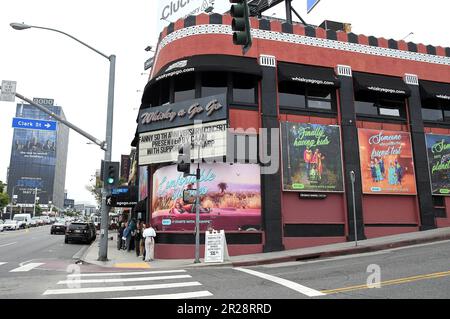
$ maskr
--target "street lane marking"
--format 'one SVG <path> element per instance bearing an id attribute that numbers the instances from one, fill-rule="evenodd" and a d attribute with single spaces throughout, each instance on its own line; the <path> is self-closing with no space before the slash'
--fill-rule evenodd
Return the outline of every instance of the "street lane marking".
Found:
<path id="1" fill-rule="evenodd" d="M 128 286 L 104 287 L 80 288 L 49 290 L 45 291 L 43 295 L 48 295 L 71 294 L 94 293 L 128 291 L 146 290 L 157 289 L 177 288 L 182 287 L 199 286 L 203 285 L 199 282 L 186 282 L 184 283 L 179 283 L 157 284 L 148 285 Z"/>
<path id="2" fill-rule="evenodd" d="M 31 263 L 14 269 L 9 272 L 26 272 L 31 270 L 42 265 L 44 265 L 44 263 Z"/>
<path id="3" fill-rule="evenodd" d="M 165 271 L 155 271 L 135 272 L 121 272 L 99 273 L 95 273 L 75 274 L 70 274 L 66 277 L 85 277 L 116 276 L 139 275 L 161 274 L 186 272 L 186 270 L 167 270 Z"/>
<path id="4" fill-rule="evenodd" d="M 248 269 L 240 268 L 234 268 L 239 271 L 240 271 L 274 282 L 296 291 L 302 294 L 309 296 L 309 297 L 324 296 L 324 293 L 307 287 L 291 281 L 263 273 Z"/>
<path id="5" fill-rule="evenodd" d="M 7 262 L 0 262 L 0 266 L 5 265 L 3 264 L 7 264 Z"/>
<path id="6" fill-rule="evenodd" d="M 56 284 L 76 284 L 97 283 L 109 283 L 126 282 L 130 282 L 139 281 L 137 282 L 146 281 L 160 280 L 175 279 L 192 278 L 192 276 L 188 275 L 175 275 L 173 276 L 162 276 L 144 277 L 130 278 L 108 279 L 98 279 L 76 280 L 68 280 L 60 281 Z"/>
<path id="7" fill-rule="evenodd" d="M 401 284 L 408 283 L 421 280 L 429 279 L 433 279 L 445 277 L 450 276 L 450 270 L 445 272 L 441 272 L 423 275 L 414 276 L 385 281 L 380 282 L 380 286 L 385 286 Z M 325 294 L 332 294 L 345 292 L 358 290 L 369 289 L 373 289 L 366 284 L 364 285 L 360 285 L 347 287 L 328 290 L 322 290 L 321 292 Z"/>
<path id="8" fill-rule="evenodd" d="M 14 243 L 3 244 L 5 245 L 0 245 L 0 248 L 3 247 L 9 246 L 18 243 L 16 242 L 12 242 Z"/>
<path id="9" fill-rule="evenodd" d="M 208 291 L 199 291 L 197 292 L 180 293 L 170 294 L 163 294 L 157 295 L 141 296 L 129 297 L 109 298 L 112 299 L 184 299 L 193 298 L 204 297 L 213 296 L 213 294 Z"/>

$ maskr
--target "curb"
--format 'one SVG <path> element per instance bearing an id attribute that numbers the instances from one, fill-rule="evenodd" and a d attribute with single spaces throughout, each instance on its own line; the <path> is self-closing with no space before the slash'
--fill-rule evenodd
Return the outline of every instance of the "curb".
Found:
<path id="1" fill-rule="evenodd" d="M 359 246 L 331 251 L 326 251 L 314 253 L 285 256 L 262 260 L 252 261 L 232 262 L 232 267 L 253 266 L 287 262 L 317 259 L 348 255 L 364 253 L 377 251 L 395 248 L 415 245 L 425 243 L 441 241 L 450 239 L 450 234 L 446 234 L 444 235 L 439 235 L 427 238 L 411 239 L 396 242 L 367 246 Z"/>

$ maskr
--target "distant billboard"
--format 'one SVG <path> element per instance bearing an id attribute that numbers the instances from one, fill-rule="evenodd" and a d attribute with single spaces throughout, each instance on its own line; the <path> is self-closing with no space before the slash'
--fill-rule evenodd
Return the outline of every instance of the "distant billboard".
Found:
<path id="1" fill-rule="evenodd" d="M 450 135 L 444 135 L 426 134 L 426 138 L 428 159 L 433 195 L 438 196 L 450 196 Z"/>

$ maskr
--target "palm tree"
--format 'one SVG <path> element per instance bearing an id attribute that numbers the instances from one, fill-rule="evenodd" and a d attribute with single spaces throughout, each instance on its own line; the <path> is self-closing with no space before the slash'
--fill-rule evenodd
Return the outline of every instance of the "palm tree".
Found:
<path id="1" fill-rule="evenodd" d="M 217 185 L 221 192 L 222 193 L 224 193 L 227 188 L 227 184 L 223 182 L 222 182 Z"/>

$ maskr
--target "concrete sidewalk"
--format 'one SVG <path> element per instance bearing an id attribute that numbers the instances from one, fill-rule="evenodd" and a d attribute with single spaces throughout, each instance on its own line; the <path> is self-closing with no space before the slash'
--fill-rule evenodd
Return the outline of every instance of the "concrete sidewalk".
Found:
<path id="1" fill-rule="evenodd" d="M 149 263 L 143 262 L 142 259 L 137 257 L 134 251 L 128 252 L 121 250 L 117 250 L 116 243 L 117 233 L 110 233 L 109 237 L 114 239 L 108 241 L 108 257 L 109 261 L 105 262 L 97 261 L 98 255 L 98 240 L 91 245 L 84 255 L 80 259 L 86 263 L 115 268 L 140 269 L 183 268 L 213 266 L 248 266 L 323 258 L 369 252 L 424 243 L 446 240 L 450 239 L 450 228 L 440 228 L 440 229 L 402 234 L 359 241 L 357 246 L 352 242 L 339 243 L 335 244 L 275 252 L 236 256 L 230 257 L 230 260 L 223 263 L 205 263 L 202 259 L 200 264 L 194 264 L 194 258 L 187 259 L 156 260 Z"/>

